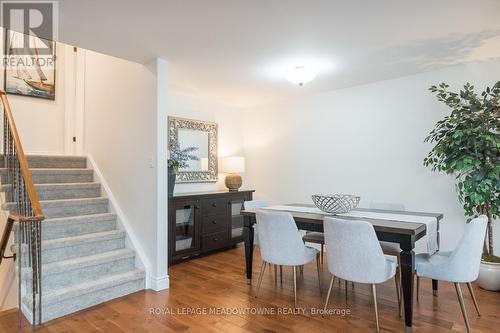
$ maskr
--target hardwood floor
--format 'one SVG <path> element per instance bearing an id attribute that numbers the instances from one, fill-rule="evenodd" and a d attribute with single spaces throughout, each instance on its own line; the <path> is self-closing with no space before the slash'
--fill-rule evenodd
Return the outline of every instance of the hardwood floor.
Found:
<path id="1" fill-rule="evenodd" d="M 375 332 L 373 305 L 369 286 L 355 284 L 354 290 L 349 283 L 346 302 L 344 285 L 335 285 L 328 308 L 337 312 L 329 315 L 312 314 L 311 309 L 322 308 L 329 281 L 329 275 L 325 267 L 322 273 L 322 295 L 319 294 L 315 263 L 306 266 L 303 275 L 299 275 L 298 291 L 299 305 L 305 312 L 292 313 L 293 301 L 292 273 L 290 268 L 284 268 L 283 284 L 274 284 L 274 270 L 266 272 L 258 299 L 253 296 L 261 261 L 257 247 L 255 257 L 254 285 L 250 287 L 246 283 L 244 271 L 244 252 L 242 246 L 234 249 L 175 265 L 169 269 L 171 288 L 163 292 L 143 291 L 46 323 L 37 332 L 43 333 L 140 332 L 302 332 L 310 333 L 323 332 Z M 414 332 L 466 332 L 453 284 L 440 283 L 439 297 L 432 297 L 431 280 L 421 279 L 420 302 L 415 304 Z M 467 308 L 472 327 L 474 332 L 498 332 L 500 325 L 500 293 L 487 292 L 474 286 L 483 317 L 477 316 L 470 296 L 464 286 Z M 379 315 L 382 332 L 403 332 L 405 323 L 398 315 L 394 281 L 392 280 L 378 287 Z M 31 326 L 23 319 L 21 328 L 18 327 L 17 311 L 9 311 L 0 315 L 0 332 L 31 332 Z M 258 315 L 252 311 L 266 311 L 270 313 Z"/>

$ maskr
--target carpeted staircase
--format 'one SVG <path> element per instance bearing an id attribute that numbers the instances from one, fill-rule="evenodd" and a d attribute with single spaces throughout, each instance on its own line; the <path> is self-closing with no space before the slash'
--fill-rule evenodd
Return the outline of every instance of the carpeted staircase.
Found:
<path id="1" fill-rule="evenodd" d="M 144 289 L 145 281 L 144 271 L 135 267 L 135 252 L 125 247 L 125 232 L 117 228 L 117 216 L 110 213 L 108 199 L 101 196 L 100 183 L 94 182 L 93 171 L 87 168 L 86 157 L 62 156 L 27 156 L 28 162 L 46 220 L 42 222 L 42 318 L 43 322 L 63 316 L 118 297 Z M 27 268 L 22 273 L 23 313 L 31 322 L 31 272 Z M 6 171 L 1 164 L 0 179 L 2 184 L 7 184 Z M 1 191 L 6 192 L 10 191 L 10 185 L 1 185 Z M 2 208 L 8 211 L 14 203 L 5 203 Z"/>

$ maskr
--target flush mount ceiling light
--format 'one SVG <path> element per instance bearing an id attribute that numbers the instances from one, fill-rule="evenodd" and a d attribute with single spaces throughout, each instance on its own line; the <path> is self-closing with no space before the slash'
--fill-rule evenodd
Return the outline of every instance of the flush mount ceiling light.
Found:
<path id="1" fill-rule="evenodd" d="M 283 57 L 277 58 L 262 66 L 262 75 L 280 84 L 283 84 L 285 78 L 292 83 L 301 86 L 309 82 L 319 75 L 324 79 L 329 75 L 337 68 L 337 64 L 329 57 L 308 56 L 300 55 L 294 55 L 296 56 Z"/>
<path id="2" fill-rule="evenodd" d="M 316 77 L 317 73 L 316 69 L 313 66 L 297 65 L 289 69 L 286 75 L 287 80 L 294 84 L 301 86 L 311 81 Z"/>

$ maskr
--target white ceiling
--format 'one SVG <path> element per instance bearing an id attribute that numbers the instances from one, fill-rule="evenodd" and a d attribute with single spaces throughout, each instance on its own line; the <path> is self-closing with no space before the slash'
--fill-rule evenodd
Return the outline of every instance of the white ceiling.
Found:
<path id="1" fill-rule="evenodd" d="M 238 107 L 248 107 L 278 99 L 330 90 L 408 75 L 462 62 L 500 57 L 500 0 L 425 0 L 415 1 L 393 0 L 308 0 L 147 0 L 60 0 L 59 41 L 142 63 L 146 63 L 156 57 L 166 58 L 171 66 L 171 84 L 190 93 Z M 303 87 L 294 86 L 275 72 L 278 67 L 297 59 L 314 60 L 319 62 L 319 73 L 316 79 Z"/>

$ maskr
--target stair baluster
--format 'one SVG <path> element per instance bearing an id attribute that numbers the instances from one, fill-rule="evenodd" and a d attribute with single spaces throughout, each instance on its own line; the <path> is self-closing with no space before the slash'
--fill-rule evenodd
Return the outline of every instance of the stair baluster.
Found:
<path id="1" fill-rule="evenodd" d="M 19 304 L 19 314 L 21 313 L 22 295 L 22 290 L 21 286 L 23 269 L 32 269 L 32 324 L 34 328 L 42 323 L 42 308 L 41 304 L 42 296 L 41 226 L 44 217 L 41 210 L 39 201 L 28 166 L 15 124 L 11 109 L 5 92 L 0 91 L 0 104 L 3 120 L 3 159 L 4 165 L 7 170 L 7 183 L 11 186 L 6 200 L 15 203 L 14 208 L 9 213 L 7 224 L 0 243 L 0 265 L 3 259 L 12 258 L 18 261 L 18 272 L 19 290 L 18 294 Z M 5 256 L 5 252 L 14 223 L 18 224 L 16 239 L 16 250 L 14 255 L 9 257 Z M 23 252 L 28 256 L 27 260 L 23 261 Z"/>

